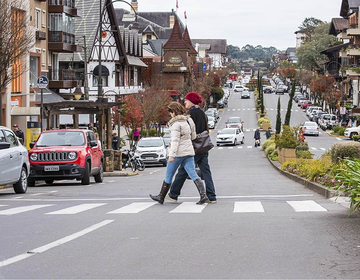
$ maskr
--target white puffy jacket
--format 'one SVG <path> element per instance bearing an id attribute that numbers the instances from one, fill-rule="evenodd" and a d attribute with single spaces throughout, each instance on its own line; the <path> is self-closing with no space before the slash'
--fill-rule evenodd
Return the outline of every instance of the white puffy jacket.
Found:
<path id="1" fill-rule="evenodd" d="M 196 134 L 195 125 L 193 121 L 190 116 L 178 115 L 171 119 L 168 123 L 170 134 L 170 139 L 169 156 L 174 157 L 178 157 L 191 156 L 195 155 L 194 148 L 193 150 L 192 140 L 196 138 Z"/>

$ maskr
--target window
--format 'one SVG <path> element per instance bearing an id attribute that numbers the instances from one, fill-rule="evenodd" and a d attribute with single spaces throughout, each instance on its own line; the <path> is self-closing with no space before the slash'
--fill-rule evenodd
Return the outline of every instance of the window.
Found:
<path id="1" fill-rule="evenodd" d="M 46 25 L 46 11 L 43 10 L 42 13 L 41 23 L 42 27 L 44 27 L 45 29 Z"/>
<path id="2" fill-rule="evenodd" d="M 6 142 L 6 140 L 4 134 L 2 130 L 0 130 L 0 142 Z"/>
<path id="3" fill-rule="evenodd" d="M 7 141 L 8 142 L 10 143 L 10 147 L 20 146 L 19 145 L 19 143 L 16 136 L 15 136 L 13 132 L 5 130 L 5 134 Z"/>
<path id="4" fill-rule="evenodd" d="M 35 27 L 37 30 L 40 29 L 41 20 L 40 15 L 41 11 L 37 9 L 35 11 Z"/>
<path id="5" fill-rule="evenodd" d="M 29 78 L 30 83 L 30 87 L 37 87 L 37 77 L 39 76 L 40 70 L 39 72 L 40 66 L 39 57 L 35 56 L 31 56 L 30 59 L 30 69 L 29 73 L 30 77 Z"/>
<path id="6" fill-rule="evenodd" d="M 42 52 L 41 58 L 41 62 L 42 66 L 46 66 L 46 49 L 43 49 Z"/>
<path id="7" fill-rule="evenodd" d="M 49 17 L 49 31 L 62 31 L 67 33 L 74 34 L 75 29 L 74 26 L 74 18 L 67 15 L 63 13 L 51 13 Z"/>
<path id="8" fill-rule="evenodd" d="M 108 76 L 102 76 L 102 85 L 103 87 L 107 87 L 108 85 Z M 98 85 L 98 76 L 94 76 L 93 79 L 93 87 L 97 87 Z"/>

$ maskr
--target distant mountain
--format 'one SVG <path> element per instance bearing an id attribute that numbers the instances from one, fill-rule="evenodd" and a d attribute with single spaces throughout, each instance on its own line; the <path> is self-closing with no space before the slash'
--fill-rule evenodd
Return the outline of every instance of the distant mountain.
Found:
<path id="1" fill-rule="evenodd" d="M 255 61 L 262 61 L 268 64 L 271 60 L 272 55 L 275 53 L 280 53 L 280 50 L 279 50 L 274 47 L 263 47 L 259 45 L 255 47 L 251 45 L 248 44 L 240 49 L 239 47 L 230 45 L 227 46 L 227 54 L 226 56 L 233 59 L 239 59 L 240 61 L 244 61 L 248 60 L 252 58 Z"/>

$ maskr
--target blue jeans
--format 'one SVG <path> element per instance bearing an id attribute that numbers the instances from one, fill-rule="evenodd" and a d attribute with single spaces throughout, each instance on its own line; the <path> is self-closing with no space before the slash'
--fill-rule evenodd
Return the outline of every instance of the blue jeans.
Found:
<path id="1" fill-rule="evenodd" d="M 194 180 L 199 179 L 199 177 L 196 172 L 195 170 L 195 166 L 194 157 L 192 156 L 187 156 L 183 157 L 175 157 L 173 162 L 168 162 L 167 165 L 166 173 L 165 178 L 165 183 L 170 184 L 172 183 L 173 176 L 175 175 L 176 171 L 180 165 L 180 169 L 183 169 L 187 178 L 187 174 L 194 182 Z"/>
<path id="2" fill-rule="evenodd" d="M 216 201 L 216 195 L 214 185 L 210 168 L 208 161 L 208 151 L 206 153 L 195 155 L 194 159 L 196 163 L 199 167 L 204 179 L 206 187 L 206 194 L 210 201 Z M 184 168 L 180 167 L 174 181 L 171 186 L 170 190 L 169 195 L 172 199 L 177 199 L 180 194 L 183 185 L 186 180 L 187 176 L 186 170 Z"/>

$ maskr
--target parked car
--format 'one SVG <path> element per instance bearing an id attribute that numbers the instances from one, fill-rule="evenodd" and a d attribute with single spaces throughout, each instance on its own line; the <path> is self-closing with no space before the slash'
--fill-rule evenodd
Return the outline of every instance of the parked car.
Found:
<path id="1" fill-rule="evenodd" d="M 211 116 L 208 116 L 208 126 L 210 129 L 214 129 L 216 124 L 215 118 Z"/>
<path id="2" fill-rule="evenodd" d="M 308 107 L 306 111 L 306 114 L 309 118 L 309 116 L 312 112 L 312 110 L 322 110 L 322 107 L 315 106 L 311 106 L 309 107 Z"/>
<path id="3" fill-rule="evenodd" d="M 318 121 L 318 123 L 321 129 L 325 130 L 328 129 L 332 129 L 333 127 L 338 125 L 338 123 L 337 116 L 333 114 L 325 114 L 321 116 L 321 117 Z"/>
<path id="4" fill-rule="evenodd" d="M 167 166 L 168 152 L 164 139 L 161 137 L 147 137 L 145 138 L 141 138 L 137 145 L 136 151 L 135 152 L 145 164 L 162 164 L 163 166 Z"/>
<path id="5" fill-rule="evenodd" d="M 165 146 L 168 147 L 170 143 L 171 138 L 169 137 L 171 136 L 170 133 L 171 132 L 166 132 L 162 137 L 165 143 Z"/>
<path id="6" fill-rule="evenodd" d="M 243 131 L 239 128 L 225 128 L 220 131 L 219 131 L 217 135 L 216 142 L 217 146 L 219 146 L 222 144 L 231 144 L 235 146 L 236 145 L 239 143 L 243 144 L 245 143 L 245 139 Z"/>
<path id="7" fill-rule="evenodd" d="M 226 124 L 226 128 L 239 128 L 243 130 L 243 122 L 240 117 L 231 117 L 224 123 Z"/>
<path id="8" fill-rule="evenodd" d="M 312 120 L 313 121 L 317 123 L 319 126 L 319 118 L 320 120 L 322 116 L 326 114 L 327 114 L 327 112 L 319 111 L 317 113 L 313 115 Z"/>
<path id="9" fill-rule="evenodd" d="M 92 130 L 78 129 L 63 129 L 59 130 L 53 130 L 43 131 L 39 136 L 36 142 L 30 144 L 31 150 L 29 151 L 30 169 L 30 174 L 28 180 L 28 186 L 35 186 L 35 181 L 44 180 L 47 184 L 51 184 L 56 180 L 68 180 L 75 179 L 80 181 L 84 185 L 90 185 L 90 176 L 94 176 L 95 181 L 99 183 L 103 181 L 103 167 L 104 155 Z"/>
<path id="10" fill-rule="evenodd" d="M 12 130 L 4 126 L 0 126 L 0 186 L 11 184 L 16 194 L 26 193 L 28 185 L 27 182 L 27 178 L 30 172 L 30 165 L 28 157 L 28 152 L 25 146 L 22 145 Z"/>
<path id="11" fill-rule="evenodd" d="M 217 109 L 215 108 L 208 108 L 207 111 L 213 111 L 214 113 L 215 118 L 218 119 L 219 117 L 219 113 Z"/>
<path id="12" fill-rule="evenodd" d="M 265 87 L 264 87 L 263 91 L 265 94 L 269 93 L 270 95 L 273 91 L 273 88 L 271 86 L 267 86 Z"/>
<path id="13" fill-rule="evenodd" d="M 306 98 L 300 93 L 296 94 L 294 94 L 294 98 L 293 98 L 295 102 L 298 102 L 298 99 L 301 98 Z"/>
<path id="14" fill-rule="evenodd" d="M 300 127 L 303 130 L 303 134 L 306 135 L 314 135 L 319 136 L 319 128 L 316 122 L 305 122 L 301 124 Z"/>
<path id="15" fill-rule="evenodd" d="M 304 109 L 305 109 L 309 106 L 313 104 L 312 103 L 310 100 L 304 100 L 301 104 L 301 108 Z"/>
<path id="16" fill-rule="evenodd" d="M 353 136 L 356 135 L 360 135 L 360 125 L 356 127 L 346 128 L 344 132 L 344 136 L 349 137 L 347 138 L 353 139 Z"/>
<path id="17" fill-rule="evenodd" d="M 275 91 L 275 94 L 284 94 L 285 93 L 284 88 L 280 87 L 277 87 Z"/>
<path id="18" fill-rule="evenodd" d="M 217 103 L 219 108 L 224 108 L 225 107 L 225 103 L 224 103 L 223 99 L 220 99 Z"/>
<path id="19" fill-rule="evenodd" d="M 245 90 L 241 92 L 241 99 L 250 99 L 250 95 L 249 91 Z"/>
<path id="20" fill-rule="evenodd" d="M 301 102 L 307 100 L 307 98 L 303 96 L 299 96 L 297 99 L 297 101 L 296 101 L 299 107 L 301 104 Z"/>
<path id="21" fill-rule="evenodd" d="M 322 112 L 322 109 L 313 109 L 309 115 L 310 116 L 308 116 L 310 121 L 313 121 L 313 117 L 320 112 Z"/>

